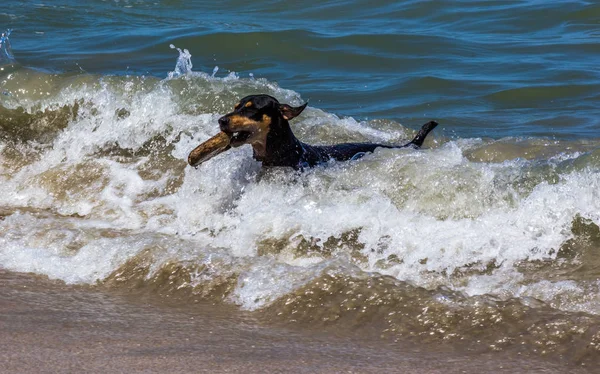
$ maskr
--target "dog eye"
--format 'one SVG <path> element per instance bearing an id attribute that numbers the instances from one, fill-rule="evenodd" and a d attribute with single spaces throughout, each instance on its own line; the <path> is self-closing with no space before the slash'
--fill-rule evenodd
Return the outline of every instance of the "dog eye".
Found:
<path id="1" fill-rule="evenodd" d="M 243 113 L 247 113 L 251 114 L 255 113 L 259 111 L 257 107 L 244 105 L 237 110 Z"/>

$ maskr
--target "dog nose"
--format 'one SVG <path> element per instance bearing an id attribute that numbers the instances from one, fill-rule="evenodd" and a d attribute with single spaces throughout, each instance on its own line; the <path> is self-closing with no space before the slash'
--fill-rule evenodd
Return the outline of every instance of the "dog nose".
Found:
<path id="1" fill-rule="evenodd" d="M 220 126 L 221 131 L 226 131 L 229 129 L 229 125 L 230 121 L 228 117 L 224 116 L 219 119 L 218 122 Z"/>

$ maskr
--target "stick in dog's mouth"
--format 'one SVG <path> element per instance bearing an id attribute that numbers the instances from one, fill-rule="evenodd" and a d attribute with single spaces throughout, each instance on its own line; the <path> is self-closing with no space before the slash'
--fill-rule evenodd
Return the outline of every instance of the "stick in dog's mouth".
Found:
<path id="1" fill-rule="evenodd" d="M 232 136 L 223 132 L 219 132 L 219 133 L 196 147 L 189 153 L 188 162 L 191 166 L 196 167 L 206 161 L 231 148 L 231 142 Z"/>
<path id="2" fill-rule="evenodd" d="M 188 162 L 191 166 L 196 167 L 221 153 L 226 151 L 232 147 L 238 147 L 246 143 L 251 134 L 250 132 L 241 131 L 230 134 L 221 131 L 217 134 L 192 150 L 188 156 Z"/>

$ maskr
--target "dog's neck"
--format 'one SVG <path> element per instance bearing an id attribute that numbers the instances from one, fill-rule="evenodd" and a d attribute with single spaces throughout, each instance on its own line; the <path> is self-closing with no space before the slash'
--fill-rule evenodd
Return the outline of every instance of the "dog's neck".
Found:
<path id="1" fill-rule="evenodd" d="M 291 166 L 296 168 L 301 163 L 303 152 L 303 145 L 294 135 L 290 127 L 289 122 L 284 118 L 279 116 L 273 119 L 269 131 L 266 135 L 265 141 L 253 143 L 253 155 L 255 159 L 262 162 L 263 166 Z"/>

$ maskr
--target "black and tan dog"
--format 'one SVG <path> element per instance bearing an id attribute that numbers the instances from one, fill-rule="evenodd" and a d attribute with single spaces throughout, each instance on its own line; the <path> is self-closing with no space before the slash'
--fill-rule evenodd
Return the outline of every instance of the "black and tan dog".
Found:
<path id="1" fill-rule="evenodd" d="M 235 107 L 234 111 L 218 119 L 221 133 L 199 146 L 191 152 L 188 161 L 193 167 L 232 147 L 238 147 L 245 144 L 250 144 L 253 149 L 253 155 L 256 160 L 261 161 L 263 166 L 287 166 L 298 170 L 303 168 L 310 167 L 333 160 L 342 161 L 361 158 L 365 153 L 372 152 L 377 148 L 420 148 L 428 133 L 437 126 L 437 122 L 431 121 L 424 125 L 413 140 L 403 145 L 390 145 L 367 143 L 347 143 L 323 146 L 314 146 L 303 143 L 294 136 L 288 121 L 298 116 L 305 108 L 307 104 L 297 107 L 281 104 L 274 97 L 267 95 L 252 95 L 243 98 Z"/>

